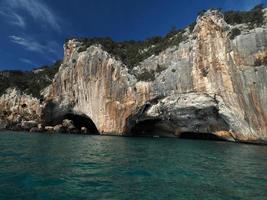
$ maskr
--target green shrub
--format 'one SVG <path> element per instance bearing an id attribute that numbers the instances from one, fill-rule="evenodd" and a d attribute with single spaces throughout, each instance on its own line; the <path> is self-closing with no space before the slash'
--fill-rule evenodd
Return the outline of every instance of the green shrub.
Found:
<path id="1" fill-rule="evenodd" d="M 194 28 L 196 24 L 196 21 L 195 21 L 189 25 L 189 29 L 190 33 L 192 33 Z"/>
<path id="2" fill-rule="evenodd" d="M 146 70 L 141 74 L 140 74 L 136 77 L 138 81 L 154 81 L 155 79 L 155 71 L 152 71 L 150 72 Z"/>
<path id="3" fill-rule="evenodd" d="M 245 23 L 250 25 L 250 28 L 253 28 L 255 24 L 255 26 L 260 26 L 263 24 L 264 20 L 264 14 L 262 10 L 264 9 L 264 5 L 263 4 L 259 4 L 249 11 L 228 11 L 224 13 L 224 17 L 226 22 L 229 24 L 233 25 L 238 24 Z"/>
<path id="4" fill-rule="evenodd" d="M 31 94 L 35 97 L 40 97 L 40 91 L 49 85 L 52 81 L 54 77 L 54 76 L 58 71 L 60 65 L 61 65 L 62 61 L 60 60 L 49 66 L 43 66 L 39 68 L 38 69 L 42 69 L 42 71 L 35 73 L 34 70 L 37 70 L 36 68 L 32 71 L 25 71 L 27 72 L 19 71 L 5 71 L 0 73 L 0 95 L 1 95 L 5 92 L 7 88 L 12 87 L 14 87 L 18 89 L 27 94 Z M 10 74 L 8 76 L 4 75 L 6 74 Z"/>
<path id="5" fill-rule="evenodd" d="M 117 42 L 113 41 L 110 37 L 100 38 L 94 37 L 96 38 L 77 38 L 77 40 L 84 44 L 82 46 L 77 52 L 82 52 L 92 45 L 99 44 L 103 47 L 104 51 L 105 50 L 119 59 L 130 68 L 132 68 L 142 61 L 149 57 L 153 55 L 157 55 L 164 50 L 171 46 L 177 45 L 184 40 L 183 35 L 184 30 L 179 30 L 173 27 L 170 32 L 169 32 L 163 37 L 157 36 L 150 38 L 146 39 L 143 41 L 133 41 L 133 40 L 121 42 Z M 66 43 L 69 39 L 65 40 Z"/>

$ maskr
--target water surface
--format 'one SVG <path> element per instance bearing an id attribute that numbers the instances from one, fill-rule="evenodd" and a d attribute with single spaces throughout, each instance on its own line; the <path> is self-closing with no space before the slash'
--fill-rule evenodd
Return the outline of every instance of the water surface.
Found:
<path id="1" fill-rule="evenodd" d="M 57 135 L 20 133 L 0 132 L 0 199 L 114 199 L 118 200 L 135 199 L 154 199 L 208 199 L 212 200 L 221 199 L 229 200 L 248 199 L 267 200 L 267 146 L 262 146 L 212 141 L 153 138 L 131 138 L 77 135 Z"/>

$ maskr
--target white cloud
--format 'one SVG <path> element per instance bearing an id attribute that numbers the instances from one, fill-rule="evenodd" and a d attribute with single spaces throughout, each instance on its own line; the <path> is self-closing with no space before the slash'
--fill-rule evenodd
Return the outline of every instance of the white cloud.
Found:
<path id="1" fill-rule="evenodd" d="M 15 21 L 11 22 L 18 26 L 23 27 L 27 26 L 26 25 L 26 24 L 23 17 L 15 13 L 14 14 L 13 16 L 14 20 Z"/>
<path id="2" fill-rule="evenodd" d="M 56 42 L 52 41 L 51 41 L 46 44 L 42 44 L 38 42 L 35 40 L 19 36 L 11 35 L 10 37 L 9 35 L 10 41 L 23 47 L 27 50 L 34 52 L 35 52 L 47 55 L 47 54 L 51 54 L 55 56 L 59 56 L 59 46 Z"/>
<path id="3" fill-rule="evenodd" d="M 22 19 L 18 13 L 22 11 L 27 12 L 29 16 L 30 16 L 36 21 L 39 23 L 43 23 L 53 28 L 54 30 L 58 31 L 62 30 L 59 24 L 59 20 L 58 18 L 48 6 L 40 0 L 3 0 L 4 3 L 2 7 L 1 11 L 7 13 L 11 16 L 14 16 L 18 22 L 22 23 L 21 19 Z"/>
<path id="4" fill-rule="evenodd" d="M 17 26 L 22 27 L 20 28 L 25 28 L 26 24 L 24 18 L 18 14 L 16 13 L 1 11 L 0 9 L 0 15 L 4 16 L 7 20 L 8 18 L 8 22 Z"/>
<path id="5" fill-rule="evenodd" d="M 22 46 L 26 49 L 30 51 L 42 53 L 44 52 L 44 46 L 33 40 L 26 39 L 18 36 L 12 35 L 13 36 L 9 36 L 9 37 L 11 41 L 12 42 L 18 44 Z"/>
<path id="6" fill-rule="evenodd" d="M 37 66 L 37 64 L 36 64 L 30 60 L 25 58 L 20 58 L 20 61 L 33 66 Z"/>

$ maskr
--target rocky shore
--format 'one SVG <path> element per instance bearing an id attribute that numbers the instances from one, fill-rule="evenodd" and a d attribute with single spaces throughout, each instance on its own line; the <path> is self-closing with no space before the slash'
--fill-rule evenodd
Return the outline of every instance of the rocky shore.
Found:
<path id="1" fill-rule="evenodd" d="M 90 134 L 89 130 L 85 127 L 75 127 L 74 122 L 69 119 L 64 119 L 56 125 L 45 126 L 41 118 L 42 105 L 40 100 L 30 95 L 27 95 L 20 91 L 15 88 L 9 88 L 0 98 L 0 130 L 22 131 L 35 132 L 61 133 L 75 133 Z"/>
<path id="2" fill-rule="evenodd" d="M 1 129 L 0 130 L 21 131 L 26 131 L 32 133 L 42 132 L 45 133 L 52 133 L 50 134 L 56 133 L 60 133 L 79 134 L 91 134 L 86 127 L 81 127 L 80 129 L 74 126 L 74 124 L 72 120 L 64 119 L 66 120 L 63 120 L 62 124 L 58 124 L 54 126 L 44 126 L 41 124 L 39 124 L 35 121 L 22 121 L 19 123 L 9 126 L 4 127 Z"/>

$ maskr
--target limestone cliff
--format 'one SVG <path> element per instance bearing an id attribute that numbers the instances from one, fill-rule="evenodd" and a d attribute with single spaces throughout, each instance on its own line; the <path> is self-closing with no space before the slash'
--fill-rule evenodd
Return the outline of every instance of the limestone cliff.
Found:
<path id="1" fill-rule="evenodd" d="M 216 10 L 210 10 L 198 17 L 196 24 L 192 32 L 187 28 L 183 33 L 184 40 L 178 44 L 174 44 L 157 55 L 152 55 L 133 67 L 128 66 L 100 45 L 92 45 L 82 51 L 84 47 L 82 42 L 74 39 L 67 42 L 64 47 L 65 53 L 63 62 L 51 85 L 43 92 L 45 103 L 43 111 L 43 119 L 45 124 L 52 124 L 63 120 L 66 115 L 71 114 L 86 116 L 92 120 L 100 134 L 128 135 L 137 134 L 162 134 L 168 136 L 180 136 L 187 133 L 204 134 L 210 133 L 227 140 L 253 142 L 267 142 L 267 68 L 266 64 L 267 56 L 267 29 L 266 22 L 259 27 L 247 28 L 247 24 L 231 25 L 226 23 L 222 14 Z M 240 32 L 233 37 L 233 33 L 237 28 Z"/>
<path id="2" fill-rule="evenodd" d="M 41 114 L 42 104 L 41 106 L 42 99 L 40 95 L 40 91 L 51 84 L 55 74 L 57 73 L 61 60 L 54 63 L 55 64 L 40 67 L 31 71 L 6 70 L 0 72 L 0 129 L 27 130 L 41 122 Z"/>
<path id="3" fill-rule="evenodd" d="M 21 123 L 25 122 L 34 121 L 34 123 L 36 123 L 40 122 L 41 112 L 41 105 L 39 99 L 36 98 L 30 95 L 28 95 L 15 88 L 8 88 L 0 98 L 0 129 L 12 129 L 16 130 Z"/>

